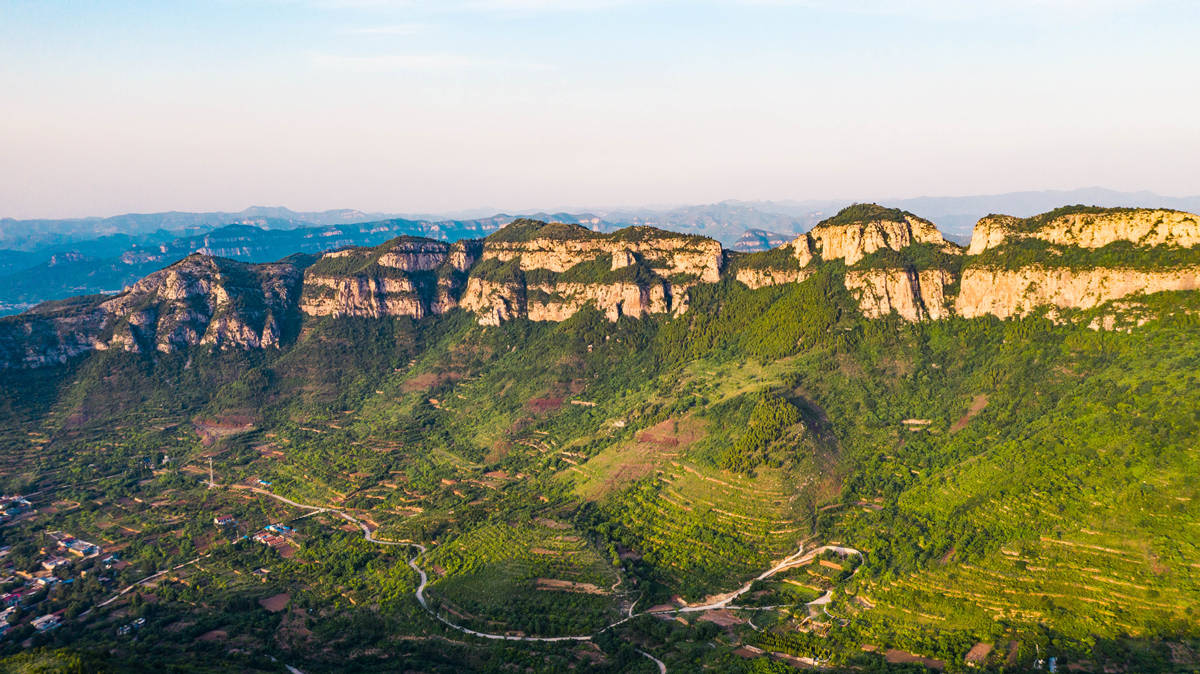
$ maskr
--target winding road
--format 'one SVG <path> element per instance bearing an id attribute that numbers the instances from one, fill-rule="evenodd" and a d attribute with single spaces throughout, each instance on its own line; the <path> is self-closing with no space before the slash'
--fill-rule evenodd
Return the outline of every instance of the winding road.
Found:
<path id="1" fill-rule="evenodd" d="M 365 541 L 381 545 L 405 545 L 415 548 L 417 553 L 408 560 L 408 565 L 418 574 L 419 582 L 414 594 L 421 607 L 434 618 L 448 627 L 465 634 L 491 640 L 534 642 L 579 642 L 592 640 L 595 636 L 640 616 L 703 612 L 723 609 L 746 610 L 772 610 L 780 606 L 758 607 L 734 606 L 733 601 L 750 590 L 755 582 L 767 579 L 783 571 L 807 564 L 824 552 L 833 551 L 843 555 L 856 555 L 862 560 L 864 555 L 857 549 L 835 545 L 825 545 L 806 551 L 803 547 L 737 589 L 721 595 L 706 603 L 666 610 L 634 612 L 636 601 L 630 607 L 627 616 L 604 627 L 591 634 L 553 637 L 535 637 L 479 632 L 454 623 L 440 615 L 429 606 L 425 593 L 428 583 L 428 574 L 415 563 L 421 555 L 427 552 L 426 546 L 412 541 L 378 539 L 365 522 L 343 511 L 330 507 L 304 504 L 259 488 L 249 487 L 251 491 L 301 509 L 335 514 L 359 527 L 363 532 Z M 664 662 L 642 650 L 636 649 L 638 653 L 651 660 L 662 674 L 668 671 Z M 807 605 L 824 607 L 832 600 L 833 594 L 832 590 Z"/>

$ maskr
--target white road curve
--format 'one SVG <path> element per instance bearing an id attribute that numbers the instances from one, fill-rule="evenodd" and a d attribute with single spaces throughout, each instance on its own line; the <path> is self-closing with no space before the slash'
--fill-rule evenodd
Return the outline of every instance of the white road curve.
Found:
<path id="1" fill-rule="evenodd" d="M 416 559 L 428 550 L 424 545 L 410 541 L 394 541 L 377 539 L 367 524 L 347 513 L 333 508 L 299 503 L 265 490 L 250 488 L 254 492 L 271 497 L 293 506 L 317 512 L 331 512 L 360 527 L 366 541 L 383 545 L 409 545 L 419 552 L 407 561 L 409 565 L 418 575 L 419 583 L 415 591 L 415 597 L 422 608 L 439 622 L 459 632 L 484 639 L 529 642 L 570 642 L 591 641 L 596 635 L 643 615 L 659 615 L 679 613 L 693 613 L 723 609 L 744 610 L 770 610 L 782 607 L 743 607 L 734 605 L 733 601 L 750 590 L 755 581 L 764 580 L 788 569 L 807 564 L 824 552 L 832 551 L 845 555 L 856 555 L 862 560 L 864 555 L 858 550 L 844 546 L 826 545 L 806 551 L 803 547 L 771 568 L 765 571 L 736 590 L 720 595 L 715 600 L 705 604 L 660 611 L 645 611 L 634 614 L 632 605 L 627 616 L 600 629 L 592 634 L 554 637 L 533 637 L 481 632 L 458 625 L 443 617 L 430 607 L 425 593 L 428 583 L 427 573 L 417 565 Z M 662 674 L 668 672 L 665 663 L 639 648 L 638 653 L 653 661 Z M 823 606 L 833 599 L 830 591 L 810 604 Z"/>
<path id="2" fill-rule="evenodd" d="M 664 662 L 650 654 L 640 649 L 636 649 L 638 653 L 649 659 L 656 664 L 659 670 L 660 674 L 667 674 L 667 668 Z"/>
<path id="3" fill-rule="evenodd" d="M 198 562 L 202 559 L 209 557 L 211 553 L 201 556 L 187 562 L 182 563 L 168 569 L 163 570 L 139 580 L 126 587 L 109 599 L 96 605 L 96 608 L 102 608 L 114 602 L 137 587 L 156 579 L 170 572 Z"/>

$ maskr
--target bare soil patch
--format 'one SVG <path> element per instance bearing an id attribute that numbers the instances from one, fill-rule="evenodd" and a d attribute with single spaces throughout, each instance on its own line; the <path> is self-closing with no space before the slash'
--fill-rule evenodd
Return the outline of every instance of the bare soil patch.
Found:
<path id="1" fill-rule="evenodd" d="M 983 642 L 979 642 L 972 647 L 965 656 L 965 660 L 968 664 L 981 665 L 985 663 L 993 648 L 993 644 Z"/>
<path id="2" fill-rule="evenodd" d="M 705 612 L 700 616 L 699 620 L 712 622 L 722 627 L 728 627 L 745 623 L 747 621 L 737 616 L 730 611 L 725 609 L 710 611 Z"/>
<path id="3" fill-rule="evenodd" d="M 888 663 L 895 664 L 920 664 L 926 667 L 942 670 L 946 667 L 943 661 L 918 655 L 895 649 L 888 649 L 885 654 L 885 659 Z"/>
<path id="4" fill-rule="evenodd" d="M 258 600 L 258 603 L 266 610 L 273 613 L 279 612 L 285 609 L 290 601 L 290 594 L 286 593 L 282 593 Z"/>
<path id="5" fill-rule="evenodd" d="M 603 595 L 609 594 L 608 591 L 593 584 L 588 583 L 546 578 L 536 578 L 535 583 L 536 589 L 541 590 L 572 592 L 588 594 Z"/>
<path id="6" fill-rule="evenodd" d="M 210 446 L 220 439 L 254 430 L 255 426 L 253 418 L 247 415 L 235 415 L 231 414 L 208 418 L 196 417 L 193 421 L 193 427 L 204 446 Z"/>
<path id="7" fill-rule="evenodd" d="M 527 401 L 525 405 L 526 409 L 537 414 L 544 414 L 555 411 L 563 405 L 564 397 L 551 397 L 533 398 Z"/>
<path id="8" fill-rule="evenodd" d="M 421 391 L 429 391 L 446 383 L 460 380 L 462 377 L 461 373 L 451 371 L 442 373 L 424 373 L 413 377 L 405 381 L 401 387 L 403 392 L 407 393 Z"/>
<path id="9" fill-rule="evenodd" d="M 200 635 L 196 640 L 203 642 L 210 642 L 223 641 L 228 639 L 228 631 L 221 629 L 215 629 Z"/>
<path id="10" fill-rule="evenodd" d="M 975 396 L 966 414 L 955 422 L 948 430 L 952 433 L 961 430 L 967 426 L 970 420 L 979 414 L 988 405 L 988 396 L 985 394 L 980 394 Z"/>

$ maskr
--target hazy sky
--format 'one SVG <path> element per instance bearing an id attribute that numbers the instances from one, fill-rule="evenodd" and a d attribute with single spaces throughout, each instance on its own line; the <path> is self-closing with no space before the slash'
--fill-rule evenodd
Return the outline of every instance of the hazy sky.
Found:
<path id="1" fill-rule="evenodd" d="M 872 198 L 980 193 L 1098 185 L 1182 195 L 1200 193 L 1200 6 L 1195 0 L 627 0 L 222 0 L 179 2 L 0 0 L 0 217 L 55 217 L 163 210 L 236 210 L 252 204 L 415 212 L 490 206 L 505 209 L 711 202 L 726 199 Z"/>

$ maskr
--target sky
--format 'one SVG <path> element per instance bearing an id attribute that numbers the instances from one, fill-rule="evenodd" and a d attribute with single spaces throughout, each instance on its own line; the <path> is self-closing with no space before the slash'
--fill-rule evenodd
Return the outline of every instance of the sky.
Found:
<path id="1" fill-rule="evenodd" d="M 727 199 L 872 199 L 1102 186 L 1183 196 L 1200 193 L 1200 85 L 1200 1 L 1178 0 L 197 0 L 186 2 L 0 0 L 0 217 L 69 217 L 166 210 L 238 210 L 249 205 L 423 213 L 487 207 L 505 210 L 709 203 Z"/>

